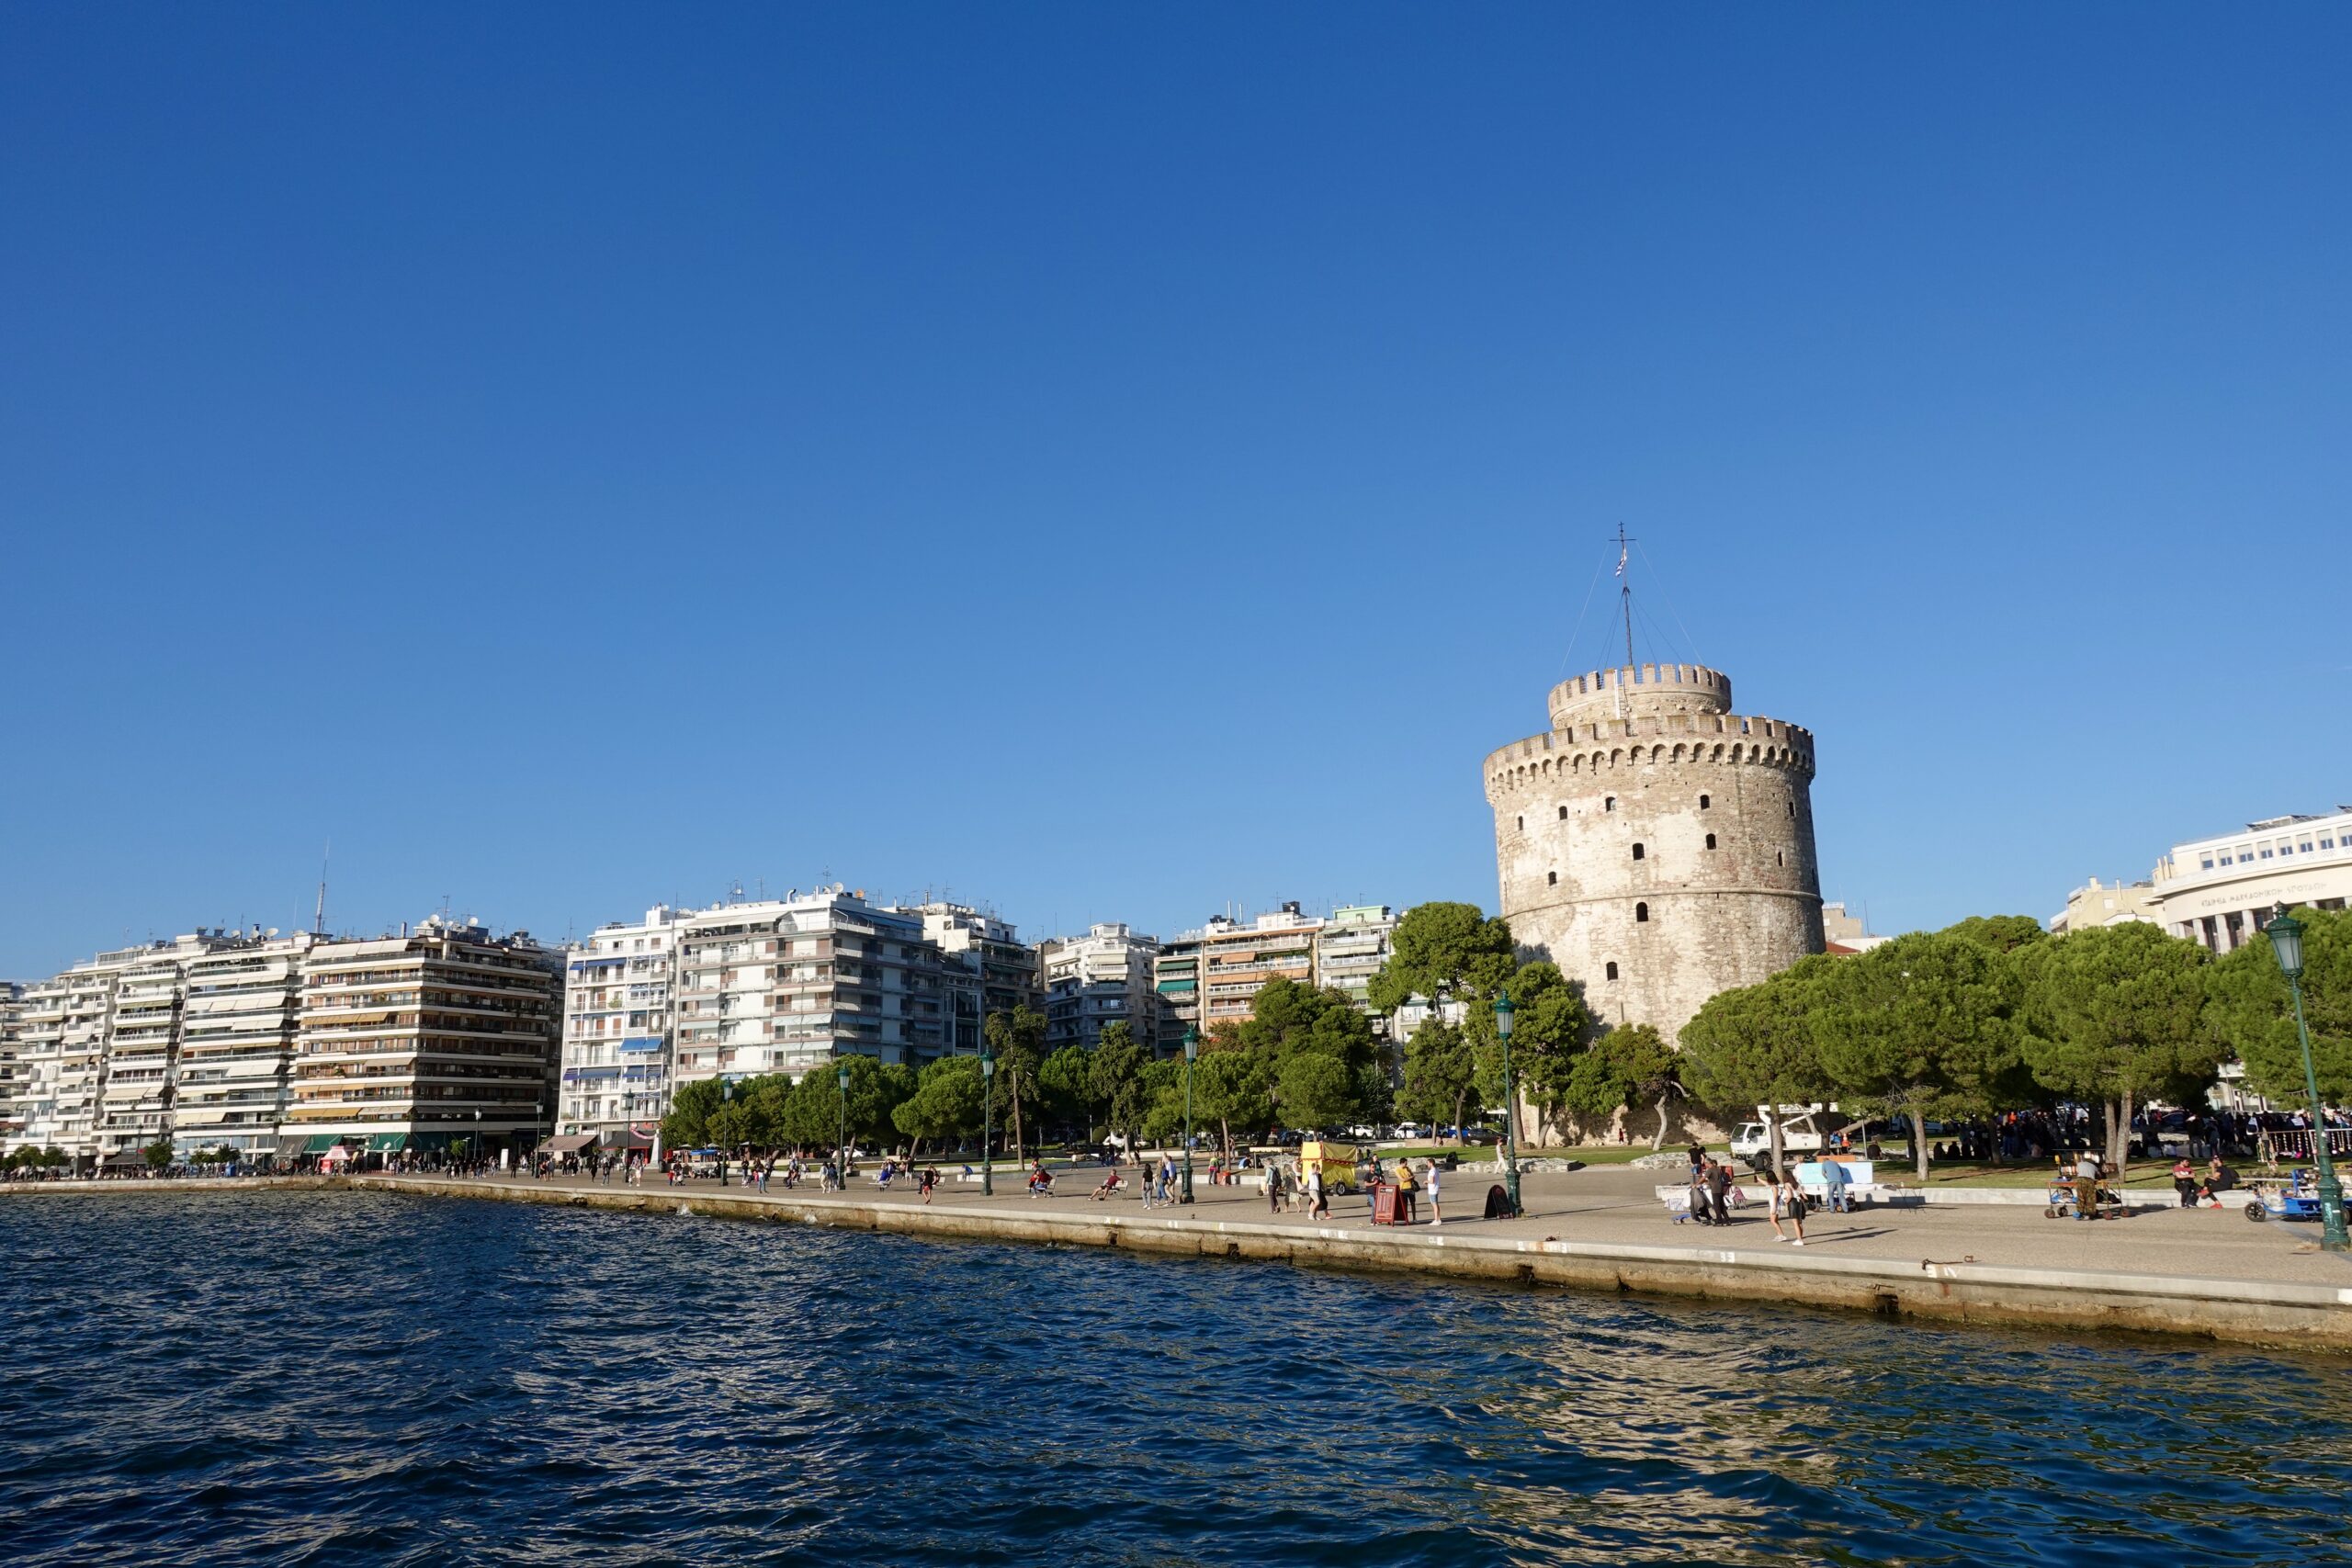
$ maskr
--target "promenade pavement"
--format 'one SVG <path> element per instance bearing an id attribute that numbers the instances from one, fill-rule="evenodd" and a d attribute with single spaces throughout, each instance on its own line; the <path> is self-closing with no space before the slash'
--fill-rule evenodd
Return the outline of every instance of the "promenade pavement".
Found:
<path id="1" fill-rule="evenodd" d="M 2319 1252 L 2317 1225 L 2249 1222 L 2235 1204 L 2221 1210 L 2146 1210 L 2098 1222 L 2051 1221 L 2036 1204 L 1996 1207 L 1866 1208 L 1848 1216 L 1816 1212 L 1806 1219 L 1807 1256 L 2105 1272 L 2352 1287 L 2352 1258 Z M 1608 1165 L 1568 1173 L 1528 1173 L 1521 1183 L 1527 1213 L 1519 1220 L 1487 1221 L 1479 1217 L 1492 1176 L 1454 1173 L 1445 1179 L 1446 1235 L 1515 1235 L 1533 1239 L 1770 1253 L 1793 1251 L 1776 1240 L 1761 1202 L 1736 1212 L 1726 1228 L 1672 1223 L 1653 1193 L 1661 1173 Z M 1212 1187 L 1197 1176 L 1194 1205 L 1149 1210 L 1131 1192 L 1098 1203 L 1088 1195 L 1101 1177 L 1100 1167 L 1060 1170 L 1054 1197 L 1030 1198 L 1018 1168 L 999 1168 L 994 1197 L 955 1179 L 961 1166 L 944 1164 L 933 1207 L 1025 1208 L 1077 1215 L 1111 1210 L 1124 1216 L 1295 1225 L 1311 1224 L 1303 1213 L 1272 1214 L 1255 1184 Z M 880 1194 L 868 1166 L 845 1195 L 825 1194 L 810 1184 L 790 1191 L 773 1180 L 765 1197 L 772 1201 L 847 1199 L 911 1205 L 922 1201 L 909 1183 Z M 1334 1199 L 1329 1225 L 1374 1235 L 1367 1198 Z M 493 1179 L 516 1185 L 619 1190 L 589 1178 L 534 1179 L 512 1176 Z M 740 1184 L 700 1179 L 684 1184 L 685 1193 L 751 1197 Z M 656 1196 L 666 1189 L 657 1177 L 640 1190 Z"/>

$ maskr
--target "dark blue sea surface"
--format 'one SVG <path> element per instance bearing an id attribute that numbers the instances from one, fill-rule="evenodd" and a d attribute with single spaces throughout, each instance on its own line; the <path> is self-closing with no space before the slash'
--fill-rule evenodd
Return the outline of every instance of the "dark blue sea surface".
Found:
<path id="1" fill-rule="evenodd" d="M 2346 1363 L 2163 1343 L 1923 1327 L 1815 1312 L 1730 1309 L 1095 1251 L 934 1243 L 776 1225 L 351 1193 L 188 1194 L 0 1201 L 7 1352 L 0 1385 L 0 1551 L 12 1564 L 1186 1563 L 1190 1562 L 2282 1563 L 2352 1561 L 2352 1373 Z"/>

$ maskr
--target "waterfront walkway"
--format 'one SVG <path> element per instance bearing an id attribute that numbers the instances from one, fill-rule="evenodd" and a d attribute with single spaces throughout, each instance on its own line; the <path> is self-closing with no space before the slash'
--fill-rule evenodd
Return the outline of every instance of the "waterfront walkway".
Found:
<path id="1" fill-rule="evenodd" d="M 1273 1214 L 1255 1185 L 1212 1187 L 1197 1176 L 1194 1204 L 1148 1210 L 1131 1190 L 1098 1203 L 1088 1196 L 1102 1169 L 1081 1166 L 1058 1172 L 1055 1197 L 1031 1199 L 1018 1168 L 999 1168 L 993 1198 L 955 1178 L 961 1166 L 944 1165 L 933 1210 L 987 1209 L 1136 1221 L 1178 1219 L 1359 1232 L 1374 1238 L 1442 1235 L 1748 1251 L 1918 1264 L 1925 1260 L 2018 1269 L 2109 1271 L 2189 1278 L 2352 1286 L 2352 1259 L 2317 1251 L 2317 1225 L 2245 1220 L 2241 1201 L 2219 1210 L 2138 1210 L 2120 1219 L 2084 1222 L 2047 1220 L 2039 1202 L 1960 1207 L 1870 1207 L 1844 1216 L 1815 1211 L 1806 1220 L 1807 1247 L 1802 1252 L 1776 1241 L 1761 1201 L 1736 1212 L 1726 1228 L 1672 1223 L 1653 1192 L 1666 1172 L 1607 1165 L 1567 1173 L 1529 1173 L 1522 1178 L 1523 1219 L 1489 1221 L 1480 1218 L 1487 1188 L 1500 1178 L 1463 1172 L 1446 1177 L 1444 1226 L 1373 1227 L 1366 1197 L 1334 1199 L 1328 1227 L 1298 1213 Z M 703 1179 L 671 1188 L 656 1178 L 635 1189 L 582 1177 L 487 1179 L 506 1186 L 657 1196 L 753 1198 L 731 1175 L 729 1187 Z M 822 1193 L 812 1181 L 790 1191 L 772 1180 L 765 1200 L 922 1207 L 911 1184 L 897 1181 L 887 1195 L 874 1186 L 871 1165 L 845 1193 Z"/>

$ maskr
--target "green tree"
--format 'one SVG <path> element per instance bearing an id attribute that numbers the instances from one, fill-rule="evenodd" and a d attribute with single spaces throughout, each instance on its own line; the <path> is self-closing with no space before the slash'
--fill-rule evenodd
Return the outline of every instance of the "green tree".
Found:
<path id="1" fill-rule="evenodd" d="M 1268 1061 L 1258 1054 L 1241 1051 L 1203 1053 L 1194 1066 L 1194 1112 L 1197 1122 L 1214 1122 L 1219 1130 L 1220 1145 L 1229 1157 L 1234 1149 L 1233 1125 L 1264 1128 L 1272 1119 L 1272 1074 Z"/>
<path id="2" fill-rule="evenodd" d="M 2290 986 L 2280 971 L 2268 936 L 2259 935 L 2210 964 L 2207 972 L 2213 1020 L 2221 1038 L 2233 1044 L 2245 1065 L 2247 1087 L 2282 1104 L 2302 1107 L 2307 1096 Z M 2315 1075 L 2323 1100 L 2333 1106 L 2352 1103 L 2352 911 L 2323 911 L 2305 907 L 2291 911 L 2303 929 L 2303 1001 Z"/>
<path id="3" fill-rule="evenodd" d="M 1355 1111 L 1359 1103 L 1356 1085 L 1347 1065 L 1335 1055 L 1303 1051 L 1281 1065 L 1276 1075 L 1277 1090 L 1289 1124 L 1306 1130 L 1321 1130 L 1342 1125 Z"/>
<path id="4" fill-rule="evenodd" d="M 1431 901 L 1407 910 L 1391 937 L 1391 953 L 1370 985 L 1367 1000 L 1375 1011 L 1391 1015 L 1416 996 L 1430 998 L 1442 988 L 1458 995 L 1487 997 L 1513 976 L 1517 966 L 1514 943 L 1506 919 L 1487 917 L 1474 904 Z"/>
<path id="5" fill-rule="evenodd" d="M 1238 1054 L 1262 1062 L 1274 1095 L 1273 1113 L 1295 1127 L 1323 1126 L 1377 1112 L 1385 1093 L 1385 1079 L 1375 1085 L 1373 1076 L 1385 1068 L 1369 1018 L 1340 991 L 1275 978 L 1254 993 L 1251 1017 L 1233 1032 L 1216 1032 L 1203 1055 Z M 1315 1086 L 1311 1117 L 1289 1097 L 1292 1083 Z M 1329 1066 L 1291 1073 L 1292 1064 L 1306 1057 Z"/>
<path id="6" fill-rule="evenodd" d="M 2021 950 L 2023 1054 L 2038 1082 L 2081 1103 L 2098 1102 L 2105 1109 L 2107 1158 L 2120 1169 L 2128 1158 L 2132 1113 L 2154 1098 L 2182 1103 L 2202 1099 L 2228 1052 L 2205 1021 L 2207 952 L 2196 944 L 2168 935 L 2151 923 L 2134 922 L 2087 929 Z"/>
<path id="7" fill-rule="evenodd" d="M 1462 1030 L 1437 1018 L 1425 1018 L 1407 1046 L 1404 1067 L 1404 1089 L 1398 1104 L 1408 1117 L 1430 1122 L 1434 1126 L 1453 1125 L 1460 1135 L 1466 1106 L 1476 1087 L 1476 1058 L 1471 1044 Z"/>
<path id="8" fill-rule="evenodd" d="M 1677 1055 L 1652 1025 L 1635 1024 L 1614 1027 L 1574 1058 L 1562 1095 L 1567 1107 L 1578 1113 L 1597 1117 L 1613 1116 L 1618 1111 L 1654 1106 L 1657 1120 L 1652 1145 L 1653 1151 L 1662 1146 L 1672 1101 L 1683 1095 Z"/>
<path id="9" fill-rule="evenodd" d="M 1151 1100 L 1144 1074 L 1152 1058 L 1135 1040 L 1131 1026 L 1123 1020 L 1106 1025 L 1089 1062 L 1089 1095 L 1108 1124 L 1124 1134 L 1130 1151 L 1134 1149 Z"/>
<path id="10" fill-rule="evenodd" d="M 1026 1128 L 1034 1122 L 1042 1091 L 1038 1077 L 1045 1057 L 1044 1044 L 1047 1029 L 1046 1015 L 1023 1003 L 1010 1012 L 989 1013 L 983 1029 L 997 1064 L 993 1092 L 997 1107 L 1013 1134 L 1015 1163 L 1027 1163 Z"/>
<path id="11" fill-rule="evenodd" d="M 1521 1104 L 1519 1114 L 1522 1132 L 1526 1131 L 1526 1110 L 1534 1111 L 1533 1144 L 1550 1142 L 1550 1129 L 1566 1108 L 1566 1094 L 1576 1059 L 1591 1038 L 1594 1025 L 1578 985 L 1567 979 L 1555 964 L 1543 959 L 1520 967 L 1507 981 L 1514 1007 L 1511 1059 Z M 1500 1043 L 1494 1009 L 1483 999 L 1464 1009 L 1461 1026 L 1471 1043 L 1477 1069 L 1476 1086 L 1484 1106 L 1499 1103 L 1504 1094 Z"/>
<path id="12" fill-rule="evenodd" d="M 926 1138 L 945 1146 L 952 1143 L 959 1145 L 981 1129 L 983 1119 L 982 1081 L 977 1056 L 948 1056 L 933 1062 L 922 1069 L 915 1092 L 892 1109 L 892 1124 L 918 1146 Z"/>
<path id="13" fill-rule="evenodd" d="M 2007 953 L 2040 943 L 2048 939 L 2048 933 L 2037 919 L 2025 915 L 1971 916 L 1945 929 L 1943 934 L 1984 946 L 1999 953 Z"/>
<path id="14" fill-rule="evenodd" d="M 1046 1057 L 1039 1069 L 1042 1109 L 1046 1120 L 1080 1126 L 1087 1140 L 1091 1140 L 1096 1102 L 1091 1083 L 1091 1053 L 1078 1044 L 1068 1044 Z"/>
<path id="15" fill-rule="evenodd" d="M 1938 1111 L 1991 1110 L 2010 1093 L 2020 1059 L 2012 1019 L 2019 981 L 2008 956 L 1983 943 L 1939 932 L 1919 932 L 1901 937 L 1823 969 L 1820 1000 L 1811 1012 L 1818 1059 L 1843 1096 L 1909 1116 L 1917 1176 L 1924 1182 L 1928 1173 L 1928 1118 Z"/>
<path id="16" fill-rule="evenodd" d="M 171 1164 L 174 1153 L 174 1145 L 169 1137 L 162 1137 L 145 1146 L 141 1152 L 150 1168 L 153 1170 L 162 1170 Z"/>
<path id="17" fill-rule="evenodd" d="M 1785 1158 L 1780 1105 L 1812 1105 L 1829 1099 L 1834 1088 L 1816 1049 L 1812 1015 L 1831 968 L 1845 959 L 1814 954 L 1757 986 L 1727 991 L 1710 998 L 1679 1032 L 1682 1082 L 1693 1100 L 1723 1115 L 1745 1118 L 1754 1108 L 1773 1107 L 1766 1115 L 1772 1168 L 1783 1168 Z"/>
<path id="18" fill-rule="evenodd" d="M 662 1136 L 665 1145 L 673 1149 L 701 1147 L 710 1145 L 709 1118 L 721 1105 L 721 1083 L 716 1078 L 700 1080 L 680 1086 L 672 1096 L 672 1107 L 662 1122 Z"/>

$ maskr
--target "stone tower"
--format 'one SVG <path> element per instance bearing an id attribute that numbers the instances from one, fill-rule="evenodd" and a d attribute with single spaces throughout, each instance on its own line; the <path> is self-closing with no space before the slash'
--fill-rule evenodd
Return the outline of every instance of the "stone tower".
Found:
<path id="1" fill-rule="evenodd" d="M 1549 731 L 1504 747 L 1486 759 L 1486 790 L 1495 816 L 1501 908 L 1522 951 L 1555 961 L 1571 981 L 1583 981 L 1588 1006 L 1601 1023 L 1650 1022 L 1673 1043 L 1682 1024 L 1713 994 L 1758 982 L 1824 946 L 1809 784 L 1815 771 L 1812 733 L 1786 721 L 1733 715 L 1730 678 L 1705 666 L 1642 664 L 1576 676 L 1551 690 Z"/>

